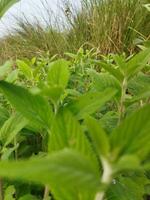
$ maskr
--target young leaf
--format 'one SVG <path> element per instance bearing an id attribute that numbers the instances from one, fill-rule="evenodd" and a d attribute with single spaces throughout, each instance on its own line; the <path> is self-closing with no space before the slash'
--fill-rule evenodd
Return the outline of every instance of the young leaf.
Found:
<path id="1" fill-rule="evenodd" d="M 150 59 L 150 48 L 147 49 L 142 51 L 129 60 L 126 66 L 126 75 L 128 78 L 128 79 L 130 78 L 144 67 L 145 67 L 145 66 Z"/>
<path id="2" fill-rule="evenodd" d="M 74 188 L 79 188 L 81 191 L 92 190 L 96 191 L 100 184 L 99 179 L 99 175 L 93 167 L 92 163 L 83 156 L 76 152 L 71 150 L 65 149 L 64 151 L 58 152 L 47 157 L 32 159 L 24 161 L 0 161 L 0 177 L 4 177 L 18 180 L 22 180 L 32 182 L 38 183 L 46 185 L 57 185 L 57 187 Z"/>
<path id="3" fill-rule="evenodd" d="M 28 121 L 21 115 L 17 113 L 17 114 L 14 115 L 9 118 L 4 124 L 0 130 L 0 139 L 3 144 L 3 146 L 7 146 L 8 144 L 12 142 L 12 141 L 18 133 L 23 128 L 27 125 Z"/>
<path id="4" fill-rule="evenodd" d="M 97 120 L 89 116 L 87 118 L 86 116 L 85 122 L 90 133 L 90 136 L 95 147 L 100 157 L 101 156 L 107 157 L 109 153 L 110 147 L 108 137 L 104 130 L 101 127 Z"/>
<path id="5" fill-rule="evenodd" d="M 68 105 L 68 107 L 76 116 L 77 114 L 78 119 L 83 119 L 87 114 L 91 114 L 95 112 L 101 108 L 107 101 L 111 100 L 112 97 L 116 94 L 116 90 L 112 89 L 113 88 L 109 88 L 102 92 L 90 92 L 83 95 L 79 97 L 74 101 Z"/>
<path id="6" fill-rule="evenodd" d="M 49 65 L 48 78 L 47 80 L 50 86 L 62 86 L 60 87 L 65 88 L 67 86 L 69 78 L 69 62 L 66 61 L 62 59 L 58 60 L 54 62 L 53 62 Z"/>
<path id="7" fill-rule="evenodd" d="M 27 90 L 19 86 L 14 85 L 6 82 L 4 81 L 0 81 L 0 88 L 1 90 L 10 102 L 16 109 L 19 112 L 26 118 L 33 123 L 37 127 L 38 124 L 40 127 L 49 128 L 51 123 L 52 117 L 52 110 L 49 104 L 48 103 L 42 96 L 38 95 L 34 95 Z"/>
<path id="8" fill-rule="evenodd" d="M 125 154 L 135 154 L 139 156 L 142 161 L 142 158 L 143 160 L 150 150 L 150 133 L 149 135 L 150 129 L 150 122 L 149 118 L 150 114 L 150 105 L 147 105 L 145 106 L 134 113 L 130 116 L 125 119 L 112 133 L 111 137 L 112 149 L 116 149 L 120 155 Z"/>
<path id="9" fill-rule="evenodd" d="M 57 104 L 60 99 L 62 94 L 63 94 L 63 88 L 60 86 L 48 87 L 46 86 L 42 88 L 42 94 L 46 96 L 50 99 L 53 104 Z"/>
<path id="10" fill-rule="evenodd" d="M 22 60 L 17 60 L 16 62 L 19 69 L 22 73 L 27 79 L 32 79 L 33 77 L 33 73 L 31 68 L 27 63 Z"/>
<path id="11" fill-rule="evenodd" d="M 101 61 L 95 61 L 95 64 L 98 64 L 108 72 L 112 75 L 120 82 L 122 82 L 124 77 L 122 73 L 119 68 L 117 68 L 115 69 L 112 65 L 105 63 Z"/>

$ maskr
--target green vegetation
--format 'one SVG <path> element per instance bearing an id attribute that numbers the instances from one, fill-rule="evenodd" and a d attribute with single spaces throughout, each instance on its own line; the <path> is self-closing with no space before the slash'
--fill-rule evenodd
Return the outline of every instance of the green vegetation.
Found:
<path id="1" fill-rule="evenodd" d="M 130 33 L 132 37 L 122 41 L 125 45 L 117 50 L 119 53 L 112 47 L 107 50 L 109 43 L 104 45 L 105 49 L 101 50 L 105 54 L 101 54 L 96 48 L 89 49 L 85 44 L 75 53 L 64 48 L 63 54 L 63 58 L 60 58 L 62 49 L 58 46 L 59 52 L 53 51 L 59 55 L 50 56 L 52 52 L 42 49 L 38 56 L 23 58 L 24 54 L 16 54 L 16 60 L 7 60 L 0 68 L 0 200 L 112 200 L 148 200 L 150 196 L 150 80 L 150 49 L 148 39 L 142 38 L 144 42 L 138 46 L 139 52 L 133 52 L 135 47 L 130 47 L 134 36 Z M 145 32 L 139 35 L 145 34 L 148 38 L 148 31 L 141 21 L 138 26 L 145 27 Z M 72 37 L 70 45 L 74 45 L 74 52 L 77 47 L 74 43 L 74 34 Z M 142 16 L 148 15 L 149 3 L 142 8 L 148 10 Z M 3 6 L 0 12 L 4 13 L 6 6 Z M 101 7 L 98 3 L 98 8 L 103 8 L 103 0 Z M 79 40 L 83 41 L 79 31 Z M 110 5 L 106 1 L 107 9 Z M 134 3 L 136 7 L 136 1 L 129 1 Z M 29 50 L 33 48 L 29 44 Z M 126 11 L 130 11 L 128 6 Z M 91 11 L 91 7 L 87 12 Z M 83 30 L 87 30 L 85 26 Z M 15 44 L 11 47 L 15 48 Z M 28 49 L 24 50 L 28 53 Z M 114 42 L 118 45 L 117 41 Z"/>

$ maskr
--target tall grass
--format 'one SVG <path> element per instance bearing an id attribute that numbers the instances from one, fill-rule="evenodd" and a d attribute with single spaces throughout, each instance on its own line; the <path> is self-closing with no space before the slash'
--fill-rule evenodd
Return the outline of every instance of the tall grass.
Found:
<path id="1" fill-rule="evenodd" d="M 150 32 L 150 14 L 143 8 L 143 4 L 149 1 L 137 0 L 82 0 L 82 9 L 79 13 L 78 11 L 75 16 L 72 16 L 72 20 L 68 19 L 72 28 L 69 34 L 71 41 L 75 41 L 73 43 L 74 46 L 78 41 L 79 46 L 86 42 L 90 43 L 99 49 L 102 53 L 126 51 L 127 52 L 132 52 L 135 47 L 134 42 L 136 38 L 148 39 Z"/>
<path id="2" fill-rule="evenodd" d="M 73 5 L 69 4 L 65 4 L 63 8 L 63 14 L 62 18 L 56 18 L 55 24 L 51 22 L 51 11 L 50 13 L 46 7 L 46 11 L 49 15 L 47 19 L 44 19 L 46 26 L 43 26 L 37 18 L 37 23 L 30 23 L 27 19 L 23 21 L 19 20 L 18 23 L 19 29 L 18 27 L 14 34 L 10 34 L 0 41 L 0 60 L 4 60 L 10 57 L 16 57 L 16 55 L 20 57 L 31 57 L 38 54 L 42 54 L 46 51 L 49 51 L 51 55 L 56 54 L 62 55 L 64 51 L 76 51 L 81 45 L 85 45 L 87 48 L 92 46 L 98 49 L 100 53 L 106 54 L 110 52 L 123 52 L 132 53 L 135 49 L 135 42 L 137 38 L 147 40 L 150 36 L 150 13 L 142 5 L 149 2 L 149 0 L 81 0 L 81 9 L 74 9 Z"/>

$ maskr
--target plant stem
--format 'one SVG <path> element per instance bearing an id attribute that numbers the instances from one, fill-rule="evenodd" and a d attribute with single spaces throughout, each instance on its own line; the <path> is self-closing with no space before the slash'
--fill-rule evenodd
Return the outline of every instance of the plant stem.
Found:
<path id="1" fill-rule="evenodd" d="M 15 160 L 18 160 L 18 152 L 17 147 L 15 150 Z M 16 147 L 17 145 L 17 140 L 15 136 L 14 141 L 14 146 Z"/>
<path id="2" fill-rule="evenodd" d="M 44 193 L 43 200 L 47 200 L 49 196 L 49 186 L 47 184 L 45 187 Z"/>
<path id="3" fill-rule="evenodd" d="M 120 101 L 119 110 L 118 108 L 119 112 L 119 119 L 118 123 L 120 123 L 124 116 L 125 110 L 125 106 L 124 105 L 126 92 L 127 86 L 127 81 L 125 77 L 122 84 L 121 98 Z"/>
<path id="4" fill-rule="evenodd" d="M 0 200 L 3 200 L 3 181 L 0 177 Z"/>
<path id="5" fill-rule="evenodd" d="M 103 169 L 103 174 L 101 179 L 101 183 L 107 185 L 109 185 L 111 183 L 112 179 L 112 169 L 110 164 L 105 158 L 101 158 Z M 103 200 L 104 198 L 105 192 L 103 191 L 98 193 L 97 192 L 95 199 L 96 200 Z"/>

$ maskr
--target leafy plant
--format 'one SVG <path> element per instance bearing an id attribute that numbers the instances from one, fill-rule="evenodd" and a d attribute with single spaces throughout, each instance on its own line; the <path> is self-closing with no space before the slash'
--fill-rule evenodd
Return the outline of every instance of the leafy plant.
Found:
<path id="1" fill-rule="evenodd" d="M 1 109 L 2 116 L 0 133 L 1 149 L 0 176 L 3 181 L 7 180 L 8 184 L 5 191 L 6 198 L 13 198 L 13 194 L 20 188 L 15 186 L 17 180 L 20 186 L 22 180 L 31 185 L 37 184 L 40 185 L 40 195 L 36 195 L 31 191 L 16 197 L 18 199 L 34 198 L 46 200 L 52 198 L 60 200 L 85 200 L 122 199 L 120 200 L 129 199 L 144 200 L 144 196 L 149 195 L 148 186 L 150 182 L 148 174 L 150 167 L 149 155 L 150 151 L 150 122 L 149 118 L 150 114 L 149 93 L 149 69 L 150 49 L 148 48 L 135 55 L 128 58 L 122 55 L 112 55 L 99 60 L 93 59 L 93 57 L 85 56 L 83 52 L 78 55 L 71 55 L 75 61 L 67 61 L 63 59 L 59 59 L 51 62 L 46 65 L 43 73 L 41 75 L 41 69 L 36 73 L 34 73 L 36 69 L 31 65 L 21 60 L 17 60 L 17 64 L 19 68 L 19 74 L 16 83 L 8 82 L 5 76 L 0 82 L 0 89 L 2 94 L 7 98 L 9 107 L 10 117 Z M 30 159 L 26 159 L 22 149 L 22 143 L 30 138 L 33 134 L 41 145 L 37 150 L 37 155 L 30 154 Z M 16 158 L 12 155 L 17 151 L 21 156 Z M 76 86 L 74 82 L 81 80 Z M 76 68 L 82 64 L 82 69 Z M 24 76 L 22 80 L 20 74 Z M 86 84 L 86 89 L 82 86 Z M 81 79 L 82 75 L 86 78 Z"/>

